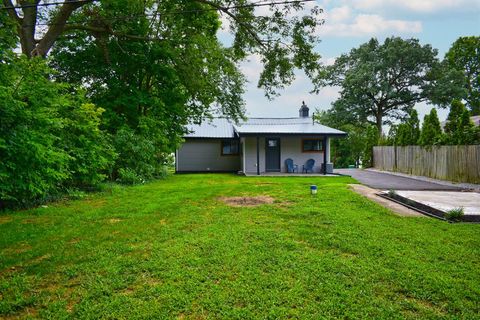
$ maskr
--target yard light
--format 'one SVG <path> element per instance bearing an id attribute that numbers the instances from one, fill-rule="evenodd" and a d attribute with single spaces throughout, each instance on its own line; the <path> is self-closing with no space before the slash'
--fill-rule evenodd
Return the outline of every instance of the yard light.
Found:
<path id="1" fill-rule="evenodd" d="M 317 187 L 316 185 L 312 185 L 311 184 L 310 189 L 312 195 L 316 195 L 317 193 Z"/>

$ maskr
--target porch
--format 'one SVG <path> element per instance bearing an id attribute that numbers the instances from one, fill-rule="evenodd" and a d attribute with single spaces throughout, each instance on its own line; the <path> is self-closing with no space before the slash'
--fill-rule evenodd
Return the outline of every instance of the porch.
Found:
<path id="1" fill-rule="evenodd" d="M 330 159 L 330 137 L 327 135 L 275 135 L 256 135 L 240 136 L 241 146 L 241 170 L 245 175 L 282 176 L 299 176 L 326 175 L 332 173 Z M 285 163 L 286 159 L 291 159 L 296 169 L 296 172 L 289 172 Z M 308 160 L 314 160 L 314 165 L 309 169 L 308 173 L 303 170 Z M 327 166 L 322 165 L 326 162 Z"/>
<path id="2" fill-rule="evenodd" d="M 276 172 L 265 172 L 258 175 L 256 174 L 258 173 L 244 173 L 245 176 L 253 177 L 254 176 L 258 176 L 273 177 L 277 176 L 278 177 L 338 177 L 342 176 L 338 174 L 326 173 L 328 174 L 320 173 L 307 173 L 309 174 L 301 173 L 296 173 Z"/>

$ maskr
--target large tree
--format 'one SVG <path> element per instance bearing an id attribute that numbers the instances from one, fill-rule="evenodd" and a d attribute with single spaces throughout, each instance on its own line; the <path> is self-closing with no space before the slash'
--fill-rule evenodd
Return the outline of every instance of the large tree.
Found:
<path id="1" fill-rule="evenodd" d="M 40 56 L 45 57 L 61 37 L 79 37 L 86 41 L 93 39 L 104 49 L 107 42 L 113 40 L 118 41 L 157 42 L 171 46 L 177 45 L 179 51 L 188 41 L 193 47 L 204 40 L 198 36 L 205 32 L 215 36 L 221 22 L 228 24 L 234 40 L 226 59 L 234 63 L 253 54 L 259 55 L 264 67 L 260 77 L 259 85 L 265 89 L 268 95 L 276 94 L 275 90 L 293 81 L 295 68 L 302 68 L 310 78 L 317 75 L 319 55 L 314 52 L 314 46 L 317 42 L 316 28 L 324 22 L 318 15 L 323 11 L 315 5 L 307 11 L 304 4 L 313 0 L 280 0 L 268 2 L 262 2 L 247 0 L 120 0 L 67 0 L 51 3 L 39 0 L 3 0 L 4 7 L 15 23 L 22 51 L 27 57 Z M 201 57 L 206 59 L 212 50 L 218 51 L 221 45 L 218 41 L 210 50 L 201 52 Z M 260 15 L 260 9 L 268 8 L 267 14 Z"/>
<path id="2" fill-rule="evenodd" d="M 465 99 L 472 115 L 480 115 L 480 36 L 471 36 L 469 37 L 461 37 L 455 41 L 445 56 L 445 60 L 448 65 L 458 70 L 463 72 L 465 79 L 465 84 L 467 91 Z"/>
<path id="3" fill-rule="evenodd" d="M 313 49 L 318 40 L 315 31 L 322 22 L 318 15 L 322 11 L 315 6 L 305 8 L 306 0 L 261 2 L 250 0 L 66 0 L 62 2 L 31 0 L 17 1 L 3 0 L 5 9 L 16 26 L 17 34 L 23 52 L 28 58 L 48 57 L 48 62 L 57 72 L 51 76 L 57 81 L 71 83 L 85 88 L 91 101 L 105 110 L 102 119 L 102 128 L 112 135 L 115 148 L 119 154 L 114 168 L 113 177 L 126 168 L 146 178 L 156 175 L 156 169 L 179 144 L 187 123 L 200 122 L 214 115 L 222 115 L 237 120 L 244 115 L 243 96 L 245 79 L 238 64 L 253 55 L 259 57 L 263 67 L 258 85 L 264 89 L 268 97 L 276 96 L 277 91 L 293 81 L 295 68 L 303 69 L 310 78 L 318 77 L 319 56 Z M 132 159 L 129 163 L 121 162 L 122 159 Z"/>
<path id="4" fill-rule="evenodd" d="M 437 50 L 428 45 L 421 45 L 417 39 L 403 39 L 396 37 L 386 38 L 384 43 L 380 44 L 377 39 L 373 39 L 357 48 L 352 49 L 350 53 L 341 55 L 332 66 L 328 66 L 317 82 L 319 88 L 328 85 L 341 87 L 340 97 L 333 105 L 333 110 L 362 122 L 369 122 L 375 125 L 382 134 L 382 125 L 391 124 L 392 120 L 404 117 L 413 107 L 417 103 L 425 101 L 441 105 L 447 105 L 453 97 L 457 97 L 463 94 L 461 75 L 457 71 L 443 68 L 437 58 Z"/>

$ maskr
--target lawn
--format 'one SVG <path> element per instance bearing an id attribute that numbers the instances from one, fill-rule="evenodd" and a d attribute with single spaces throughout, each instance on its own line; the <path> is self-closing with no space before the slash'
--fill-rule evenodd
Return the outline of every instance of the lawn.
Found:
<path id="1" fill-rule="evenodd" d="M 136 187 L 116 187 L 101 194 L 92 195 L 85 199 L 53 204 L 36 209 L 0 214 L 0 318 L 83 318 L 137 319 L 154 318 L 204 319 L 296 318 L 309 319 L 332 318 L 474 318 L 480 315 L 480 224 L 452 224 L 429 218 L 412 218 L 400 217 L 349 190 L 348 185 L 354 181 L 346 177 L 244 177 L 211 174 L 207 175 L 178 175 Z M 275 203 L 252 207 L 231 207 L 220 201 L 219 196 L 273 196 Z M 309 186 L 314 182 L 319 188 L 317 197 L 309 195 Z"/>

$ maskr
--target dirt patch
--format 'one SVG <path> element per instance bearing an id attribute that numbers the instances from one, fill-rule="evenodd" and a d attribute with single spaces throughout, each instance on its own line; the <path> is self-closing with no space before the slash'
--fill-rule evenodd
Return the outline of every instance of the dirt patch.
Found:
<path id="1" fill-rule="evenodd" d="M 274 203 L 274 199 L 272 197 L 266 196 L 257 196 L 255 197 L 223 197 L 217 198 L 221 201 L 232 207 L 252 207 L 261 205 L 266 204 L 270 204 Z"/>
<path id="2" fill-rule="evenodd" d="M 109 219 L 108 222 L 112 224 L 114 224 L 122 221 L 122 219 L 112 218 L 113 219 Z"/>

